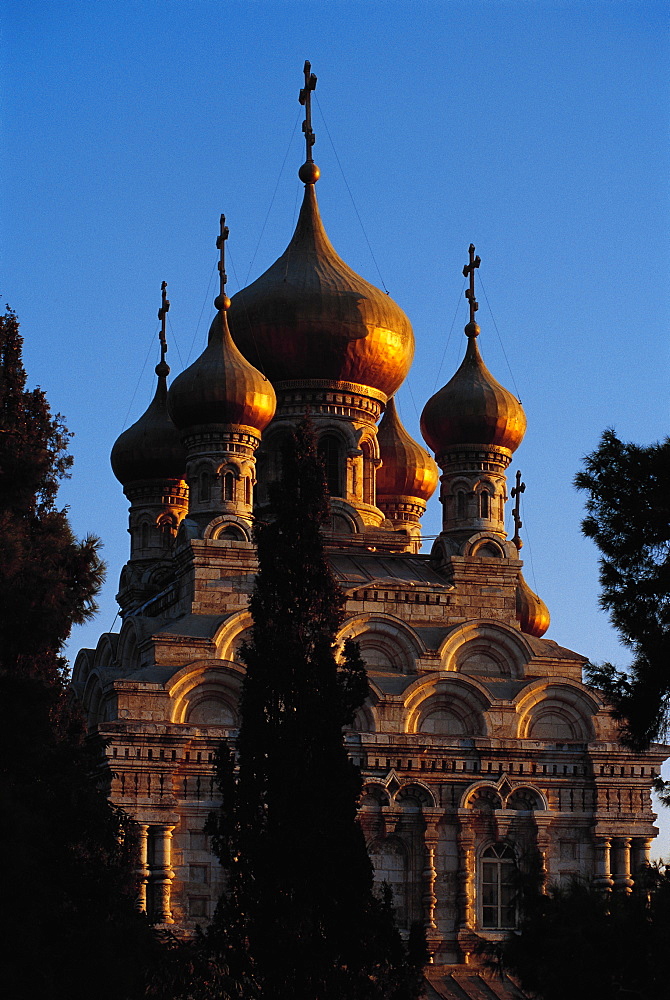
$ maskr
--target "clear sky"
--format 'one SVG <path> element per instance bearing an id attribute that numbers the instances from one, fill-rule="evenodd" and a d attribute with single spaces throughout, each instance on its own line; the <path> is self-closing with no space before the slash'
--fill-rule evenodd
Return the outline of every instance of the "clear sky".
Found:
<path id="1" fill-rule="evenodd" d="M 296 172 L 304 156 L 297 96 L 306 57 L 317 75 L 314 158 L 323 172 L 317 191 L 326 228 L 340 255 L 366 279 L 386 288 L 412 319 L 417 341 L 415 364 L 397 400 L 408 431 L 420 440 L 418 417 L 427 398 L 451 377 L 465 350 L 462 268 L 472 241 L 480 255 L 480 348 L 495 377 L 521 397 L 529 428 L 509 472 L 520 468 L 527 486 L 522 511 L 526 577 L 553 614 L 549 637 L 594 659 L 625 665 L 630 660 L 598 605 L 597 551 L 579 532 L 584 498 L 572 488 L 573 477 L 608 425 L 626 439 L 648 444 L 668 434 L 670 170 L 669 120 L 670 8 L 658 0 L 457 0 L 282 0 L 5 0 L 2 16 L 2 296 L 20 315 L 30 385 L 40 384 L 73 432 L 74 476 L 60 491 L 76 533 L 101 536 L 109 571 L 96 622 L 72 634 L 70 656 L 113 626 L 118 575 L 128 552 L 126 501 L 107 461 L 115 437 L 144 411 L 154 391 L 160 282 L 169 282 L 169 360 L 174 376 L 202 350 L 212 314 L 219 213 L 227 215 L 229 294 L 260 274 L 283 251 L 293 231 L 301 189 Z M 441 508 L 435 496 L 423 523 L 427 536 L 439 532 Z"/>

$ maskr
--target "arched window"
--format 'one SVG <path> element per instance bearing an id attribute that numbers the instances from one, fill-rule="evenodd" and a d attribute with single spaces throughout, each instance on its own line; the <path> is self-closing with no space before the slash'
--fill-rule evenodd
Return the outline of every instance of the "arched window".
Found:
<path id="1" fill-rule="evenodd" d="M 249 505 L 251 504 L 252 490 L 251 477 L 245 477 L 244 484 L 245 504 Z"/>
<path id="2" fill-rule="evenodd" d="M 480 493 L 480 517 L 488 519 L 490 516 L 490 494 L 485 490 Z"/>
<path id="3" fill-rule="evenodd" d="M 211 481 L 209 473 L 204 470 L 199 474 L 198 481 L 198 500 L 201 502 L 206 502 L 210 500 Z"/>
<path id="4" fill-rule="evenodd" d="M 481 921 L 482 928 L 490 930 L 514 929 L 517 923 L 516 886 L 516 863 L 514 853 L 509 845 L 498 843 L 486 849 L 481 856 L 480 869 Z"/>
<path id="5" fill-rule="evenodd" d="M 229 471 L 224 473 L 223 480 L 223 501 L 234 501 L 234 496 L 235 478 L 233 472 Z"/>
<path id="6" fill-rule="evenodd" d="M 171 544 L 176 531 L 176 524 L 174 519 L 169 516 L 163 516 L 158 523 L 158 527 L 161 538 L 161 544 L 165 547 L 169 547 Z"/>
<path id="7" fill-rule="evenodd" d="M 228 525 L 222 530 L 220 532 L 217 537 L 221 539 L 232 541 L 246 541 L 244 534 L 240 529 L 233 525 Z"/>
<path id="8" fill-rule="evenodd" d="M 140 544 L 141 548 L 145 548 L 149 546 L 150 530 L 149 524 L 146 522 L 141 523 L 140 536 Z"/>
<path id="9" fill-rule="evenodd" d="M 327 487 L 331 496 L 342 496 L 341 471 L 341 447 L 338 438 L 331 434 L 326 434 L 320 438 L 318 445 L 318 454 L 324 465 Z"/>
<path id="10" fill-rule="evenodd" d="M 459 490 L 456 495 L 457 507 L 457 511 L 456 515 L 459 520 L 465 519 L 466 515 L 466 494 L 464 490 Z"/>

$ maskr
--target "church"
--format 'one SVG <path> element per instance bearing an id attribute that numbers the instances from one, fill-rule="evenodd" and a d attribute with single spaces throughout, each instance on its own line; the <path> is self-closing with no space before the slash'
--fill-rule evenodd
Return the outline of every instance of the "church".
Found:
<path id="1" fill-rule="evenodd" d="M 155 395 L 147 411 L 113 445 L 112 467 L 129 503 L 130 554 L 119 581 L 122 627 L 78 654 L 71 683 L 91 729 L 104 737 L 111 799 L 137 822 L 140 837 L 139 904 L 157 924 L 185 933 L 208 922 L 222 888 L 221 872 L 202 829 L 217 801 L 212 758 L 221 739 L 235 739 L 243 668 L 237 652 L 250 627 L 248 601 L 257 568 L 251 526 L 267 499 L 267 485 L 281 475 L 282 446 L 295 423 L 310 413 L 332 500 L 326 545 L 333 572 L 346 596 L 346 621 L 338 639 L 357 639 L 369 674 L 369 697 L 344 739 L 365 780 L 359 813 L 378 880 L 390 883 L 401 930 L 423 921 L 432 959 L 438 967 L 473 963 L 480 940 L 497 941 L 516 925 L 515 872 L 539 858 L 546 880 L 559 882 L 577 874 L 619 891 L 629 890 L 656 833 L 650 790 L 667 748 L 634 753 L 622 746 L 608 706 L 581 678 L 585 658 L 545 637 L 550 613 L 523 578 L 519 526 L 520 477 L 508 485 L 506 472 L 527 428 L 521 403 L 488 371 L 480 349 L 474 245 L 464 268 L 469 308 L 462 363 L 450 380 L 424 404 L 420 427 L 428 449 L 408 436 L 393 401 L 413 362 L 414 337 L 410 320 L 389 296 L 358 275 L 340 258 L 327 236 L 317 202 L 310 98 L 316 82 L 307 63 L 304 88 L 306 159 L 298 172 L 305 192 L 296 229 L 285 251 L 265 273 L 229 299 L 225 288 L 225 219 L 218 239 L 220 284 L 207 346 L 198 359 L 169 384 L 164 323 L 169 303 L 163 286 L 161 348 Z M 422 549 L 420 520 L 435 492 L 442 506 L 442 529 L 429 552 Z M 507 500 L 514 501 L 512 538 L 504 525 Z"/>

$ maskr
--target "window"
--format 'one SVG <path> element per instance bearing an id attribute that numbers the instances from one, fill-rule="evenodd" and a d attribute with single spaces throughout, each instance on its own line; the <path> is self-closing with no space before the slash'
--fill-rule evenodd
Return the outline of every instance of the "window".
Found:
<path id="1" fill-rule="evenodd" d="M 201 502 L 208 502 L 210 499 L 210 475 L 206 470 L 199 473 L 198 482 L 198 500 Z"/>
<path id="2" fill-rule="evenodd" d="M 480 884 L 481 888 L 481 921 L 483 929 L 496 930 L 510 929 L 516 927 L 516 864 L 513 850 L 507 845 L 499 843 L 486 849 L 481 856 Z"/>
<path id="3" fill-rule="evenodd" d="M 323 463 L 328 491 L 331 496 L 342 496 L 341 479 L 341 456 L 340 441 L 333 435 L 327 434 L 320 438 L 318 445 L 318 455 Z"/>
<path id="4" fill-rule="evenodd" d="M 463 490 L 459 490 L 456 495 L 457 503 L 457 519 L 464 519 L 466 516 L 466 495 Z"/>
<path id="5" fill-rule="evenodd" d="M 223 477 L 223 501 L 234 501 L 234 474 L 228 470 Z"/>
<path id="6" fill-rule="evenodd" d="M 245 477 L 244 483 L 245 497 L 245 504 L 249 505 L 251 504 L 252 490 L 252 485 L 250 477 Z"/>
<path id="7" fill-rule="evenodd" d="M 482 491 L 480 495 L 480 517 L 489 519 L 490 514 L 490 494 L 486 491 Z"/>
<path id="8" fill-rule="evenodd" d="M 205 897 L 189 897 L 189 917 L 199 917 L 208 918 L 208 906 L 209 900 Z"/>

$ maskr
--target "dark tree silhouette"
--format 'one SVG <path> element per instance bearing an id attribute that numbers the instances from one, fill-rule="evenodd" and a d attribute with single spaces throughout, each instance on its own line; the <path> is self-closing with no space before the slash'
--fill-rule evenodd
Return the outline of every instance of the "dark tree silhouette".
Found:
<path id="1" fill-rule="evenodd" d="M 367 692 L 366 673 L 355 643 L 346 641 L 338 664 L 335 636 L 343 621 L 344 598 L 328 566 L 321 530 L 330 511 L 323 473 L 309 422 L 302 422 L 284 456 L 282 481 L 271 486 L 269 519 L 256 527 L 259 569 L 250 604 L 253 620 L 251 637 L 241 653 L 247 668 L 241 702 L 241 721 L 236 758 L 223 746 L 219 756 L 219 776 L 223 799 L 222 811 L 211 819 L 214 847 L 228 873 L 228 886 L 208 935 L 238 985 L 239 996 L 301 1000 L 408 999 L 419 995 L 421 961 L 409 962 L 394 923 L 389 895 L 380 898 L 373 892 L 373 872 L 356 814 L 361 779 L 344 746 L 343 727 L 351 723 Z"/>
<path id="2" fill-rule="evenodd" d="M 92 616 L 103 572 L 96 538 L 78 542 L 72 535 L 65 511 L 54 506 L 59 483 L 72 464 L 66 450 L 69 435 L 60 416 L 53 417 L 42 390 L 27 391 L 17 317 L 9 309 L 0 319 L 0 668 L 0 703 L 4 709 L 0 736 L 0 853 L 3 859 L 3 944 L 10 959 L 3 964 L 3 994 L 9 998 L 34 996 L 50 1000 L 89 998 L 93 982 L 96 996 L 113 1000 L 142 995 L 143 957 L 154 947 L 147 925 L 134 910 L 131 841 L 127 819 L 111 807 L 94 777 L 101 750 L 85 742 L 80 718 L 67 700 L 65 662 L 60 653 L 73 625 Z"/>
<path id="3" fill-rule="evenodd" d="M 500 949 L 500 965 L 503 970 L 518 977 L 522 987 L 541 1000 L 625 1000 L 665 1000 L 668 994 L 667 973 L 662 959 L 670 925 L 670 869 L 651 867 L 637 877 L 631 895 L 621 891 L 607 892 L 590 884 L 576 880 L 565 886 L 549 886 L 546 892 L 526 901 L 523 919 L 518 933 L 510 936 Z"/>
<path id="4" fill-rule="evenodd" d="M 633 661 L 626 673 L 608 663 L 590 668 L 587 675 L 590 682 L 602 689 L 613 703 L 618 718 L 623 721 L 623 739 L 635 749 L 644 749 L 650 741 L 667 735 L 670 718 L 670 674 L 667 666 L 670 661 L 670 439 L 647 447 L 622 442 L 610 428 L 603 435 L 599 447 L 584 459 L 584 469 L 575 478 L 576 487 L 587 492 L 587 516 L 582 523 L 583 533 L 594 540 L 602 555 L 600 560 L 601 604 L 607 611 L 623 642 L 632 649 Z"/>

